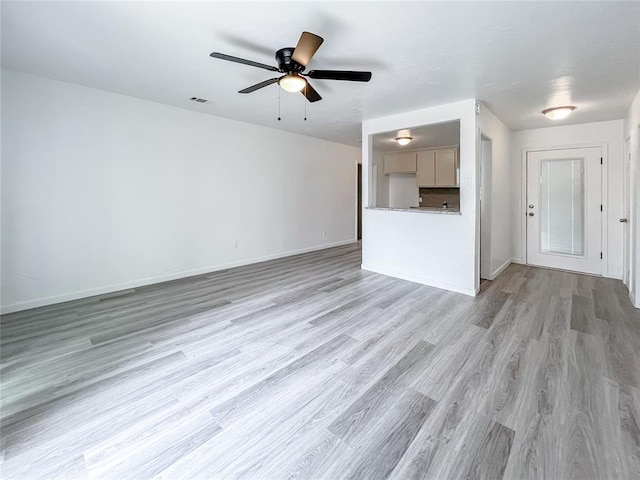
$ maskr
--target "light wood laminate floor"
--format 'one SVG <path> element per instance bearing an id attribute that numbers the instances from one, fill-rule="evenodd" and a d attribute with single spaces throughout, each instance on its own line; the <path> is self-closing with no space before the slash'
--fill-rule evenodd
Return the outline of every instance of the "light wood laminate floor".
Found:
<path id="1" fill-rule="evenodd" d="M 621 282 L 513 264 L 496 281 L 483 283 L 483 293 L 473 298 L 360 270 L 360 247 L 353 245 L 4 316 L 1 324 L 2 425 L 2 478 L 218 479 L 385 479 L 639 479 L 640 471 L 640 314 L 632 308 Z"/>

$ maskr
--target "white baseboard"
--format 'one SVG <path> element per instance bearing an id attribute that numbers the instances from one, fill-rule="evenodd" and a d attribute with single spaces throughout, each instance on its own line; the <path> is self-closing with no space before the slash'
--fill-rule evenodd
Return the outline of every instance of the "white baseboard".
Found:
<path id="1" fill-rule="evenodd" d="M 622 272 L 620 271 L 616 271 L 612 272 L 604 271 L 601 276 L 607 278 L 617 279 L 622 280 Z M 517 259 L 513 258 L 510 262 L 516 264 L 521 264 L 526 265 L 526 261 L 525 261 L 521 259 Z M 539 267 L 542 268 L 548 268 L 546 267 Z M 577 272 L 575 273 L 579 273 L 581 272 Z"/>
<path id="2" fill-rule="evenodd" d="M 0 314 L 7 314 L 39 307 L 115 292 L 154 284 L 227 269 L 296 255 L 356 243 L 356 238 L 292 251 L 268 255 L 220 265 L 209 266 L 190 270 L 136 280 L 122 283 L 76 291 L 64 294 L 24 301 L 0 306 Z"/>
<path id="3" fill-rule="evenodd" d="M 433 287 L 451 291 L 471 296 L 476 296 L 475 288 L 467 288 L 457 285 L 451 284 L 434 279 L 419 276 L 407 275 L 403 273 L 369 264 L 365 264 L 361 264 L 361 268 L 365 270 L 409 281 L 422 284 Z"/>
<path id="4" fill-rule="evenodd" d="M 636 299 L 634 293 L 631 291 L 629 291 L 629 297 L 632 304 L 635 308 L 640 309 L 640 299 Z"/>
<path id="5" fill-rule="evenodd" d="M 493 280 L 505 270 L 513 261 L 512 259 L 508 259 L 506 262 L 493 272 L 492 271 L 491 278 L 488 280 Z"/>
<path id="6" fill-rule="evenodd" d="M 614 272 L 608 272 L 603 274 L 602 276 L 606 278 L 608 278 L 620 280 L 622 281 L 622 276 L 623 276 L 621 271 L 616 271 Z"/>

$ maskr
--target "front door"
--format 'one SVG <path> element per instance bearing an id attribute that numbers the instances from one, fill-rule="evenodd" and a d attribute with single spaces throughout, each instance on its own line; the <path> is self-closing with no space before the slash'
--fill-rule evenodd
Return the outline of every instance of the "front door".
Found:
<path id="1" fill-rule="evenodd" d="M 527 225 L 527 264 L 599 275 L 602 274 L 602 257 L 601 242 L 602 224 L 601 149 L 597 147 L 527 152 L 527 203 L 525 212 Z"/>

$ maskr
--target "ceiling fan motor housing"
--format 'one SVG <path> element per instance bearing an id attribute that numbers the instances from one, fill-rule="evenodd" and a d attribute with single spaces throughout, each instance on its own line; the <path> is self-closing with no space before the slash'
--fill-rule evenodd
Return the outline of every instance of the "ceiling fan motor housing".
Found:
<path id="1" fill-rule="evenodd" d="M 288 73 L 294 73 L 292 72 L 300 73 L 304 71 L 305 67 L 291 59 L 295 49 L 294 47 L 289 47 L 287 48 L 283 48 L 278 50 L 275 55 L 276 60 L 281 71 Z"/>

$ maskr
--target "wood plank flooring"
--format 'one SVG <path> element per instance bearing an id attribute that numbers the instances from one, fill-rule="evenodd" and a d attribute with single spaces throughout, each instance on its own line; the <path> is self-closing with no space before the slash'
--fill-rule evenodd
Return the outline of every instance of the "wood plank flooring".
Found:
<path id="1" fill-rule="evenodd" d="M 78 478 L 131 479 L 419 479 L 640 479 L 640 318 L 620 281 L 513 265 L 474 298 L 362 271 L 359 245 L 352 245 L 8 315 L 1 320 L 1 475 L 3 479 Z"/>

